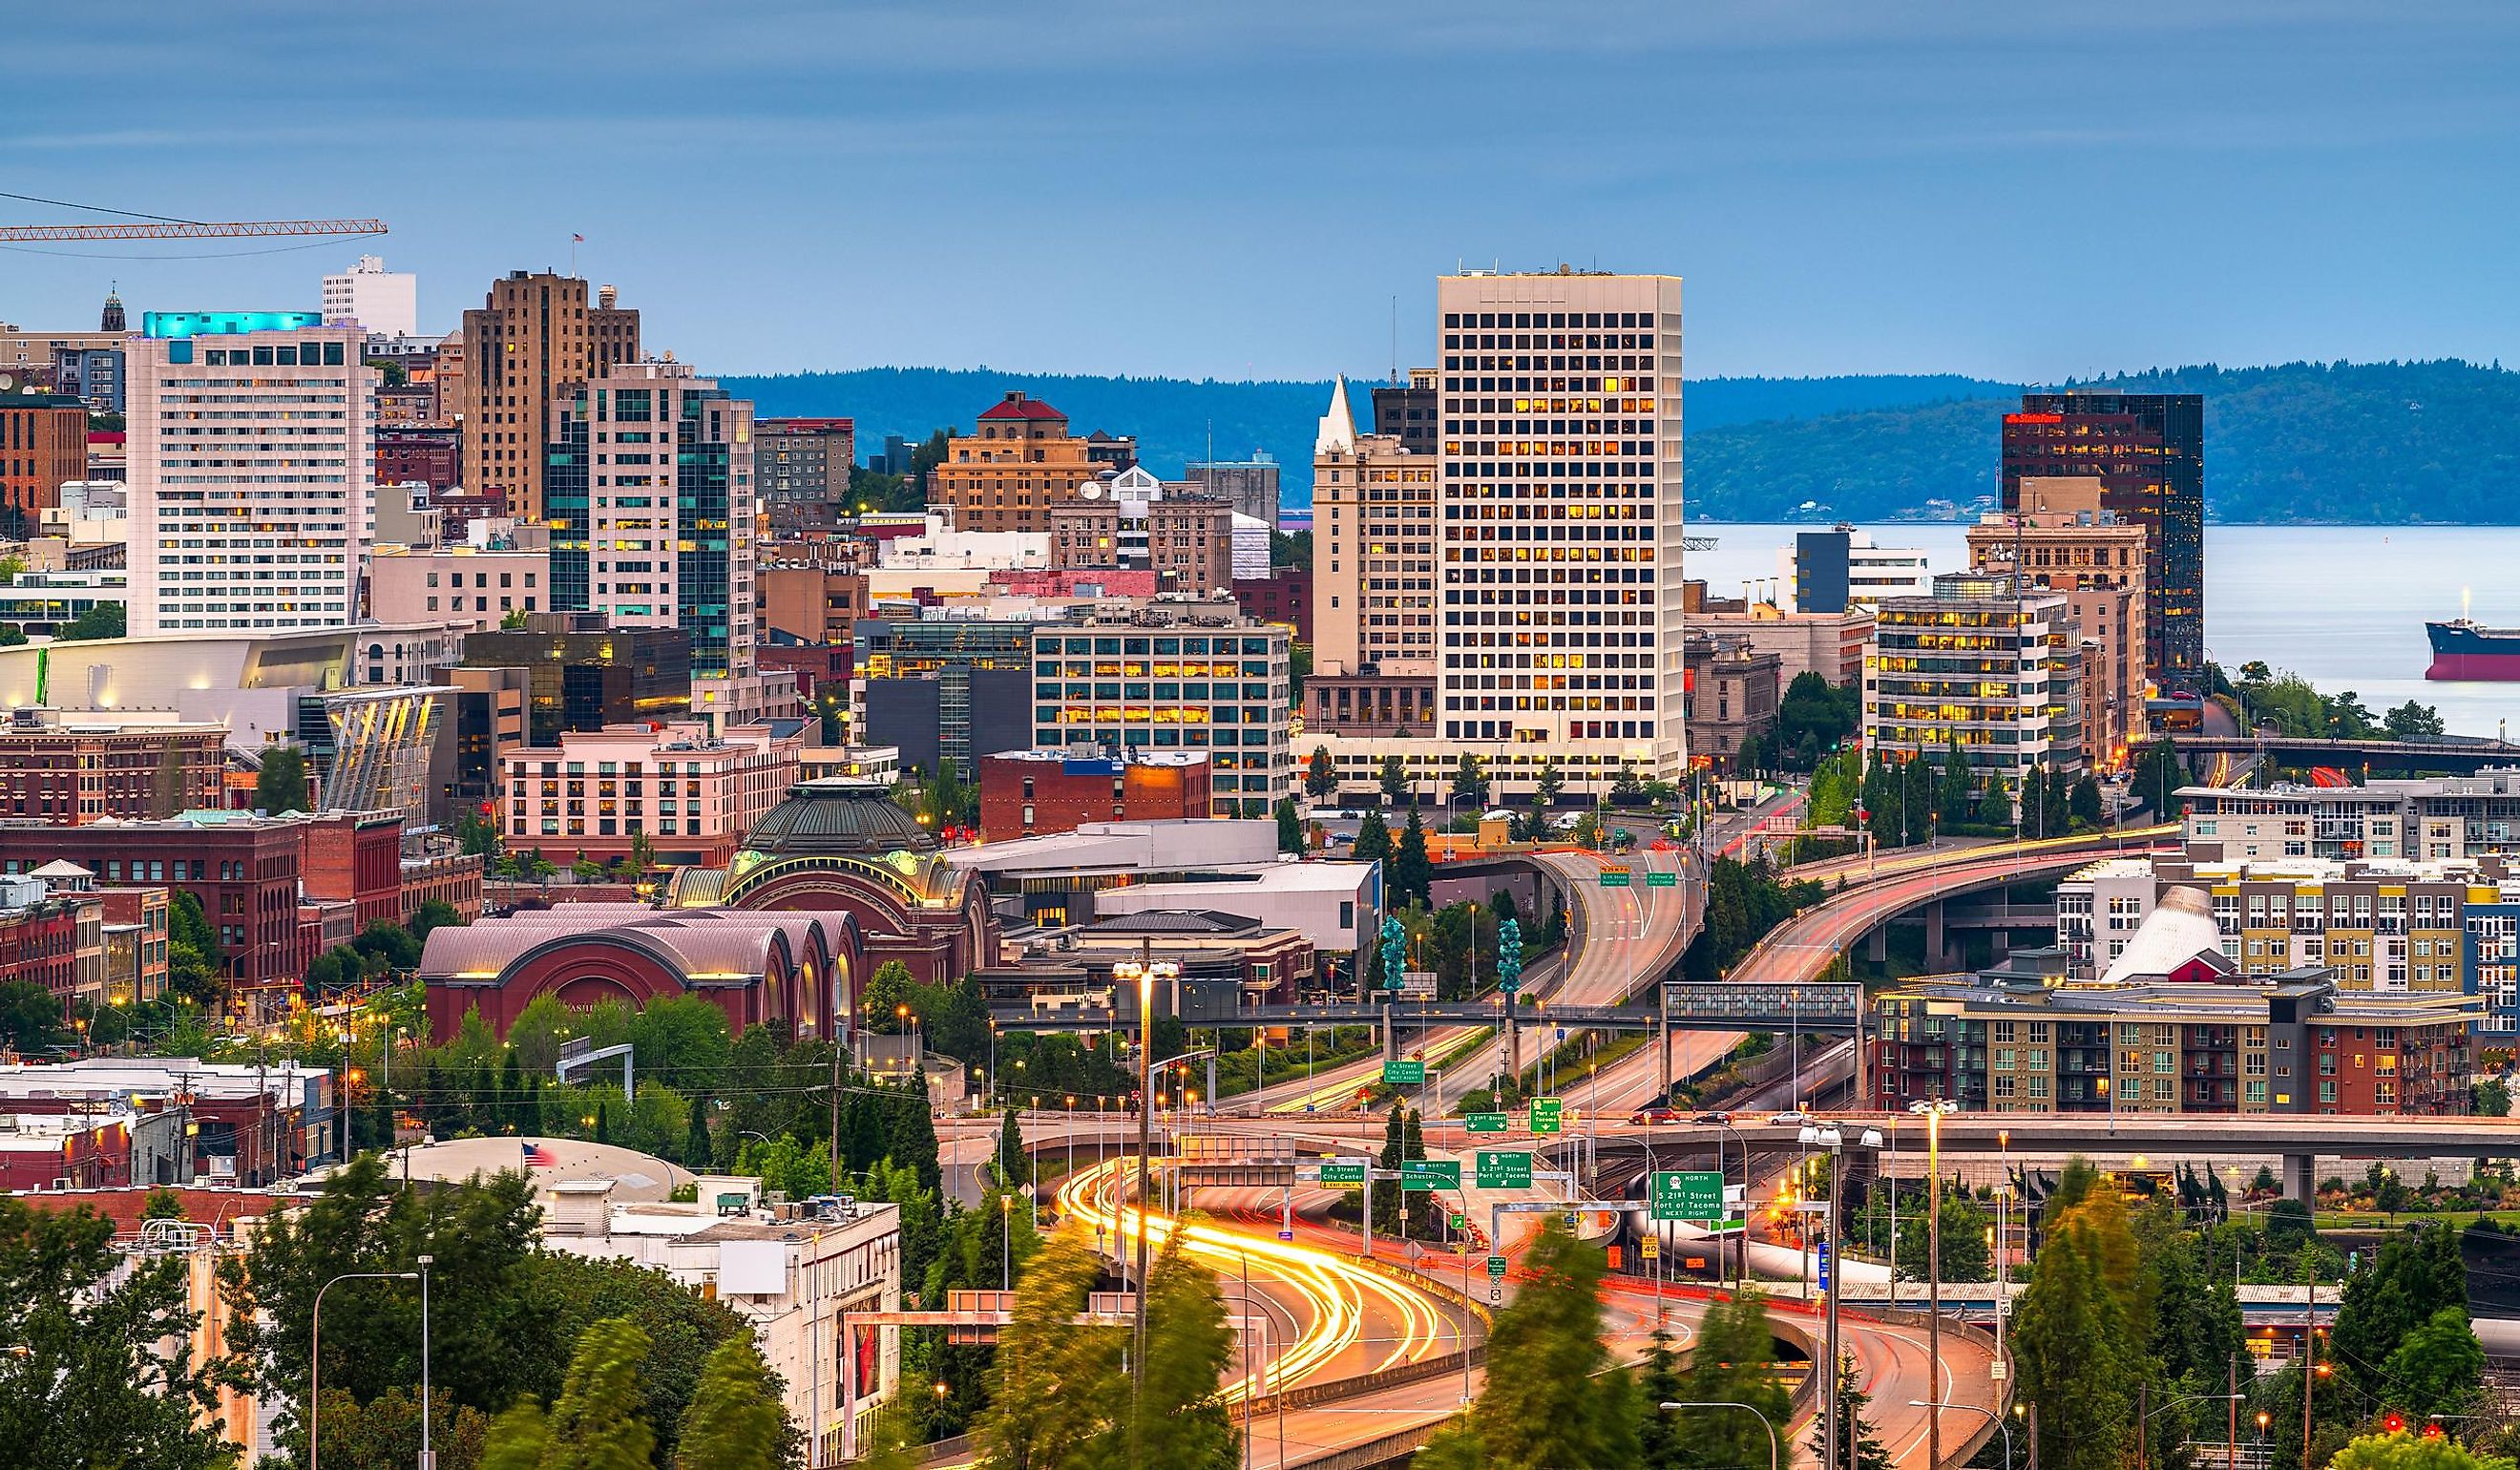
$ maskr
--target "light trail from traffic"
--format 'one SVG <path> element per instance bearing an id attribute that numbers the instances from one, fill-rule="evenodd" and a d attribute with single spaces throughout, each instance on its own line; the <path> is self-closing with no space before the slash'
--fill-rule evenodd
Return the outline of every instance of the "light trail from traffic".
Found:
<path id="1" fill-rule="evenodd" d="M 1354 1349 L 1366 1354 L 1365 1373 L 1419 1360 L 1462 1339 L 1462 1327 L 1423 1293 L 1328 1250 L 1148 1212 L 1149 1247 L 1160 1247 L 1180 1230 L 1184 1253 L 1227 1276 L 1246 1266 L 1260 1268 L 1301 1297 L 1310 1311 L 1310 1324 L 1277 1354 L 1275 1366 L 1231 1381 L 1225 1393 L 1233 1402 L 1258 1394 L 1263 1387 L 1282 1390 L 1319 1373 Z M 1142 1213 L 1123 1196 L 1135 1160 L 1134 1154 L 1084 1170 L 1060 1187 L 1058 1199 L 1062 1216 L 1091 1225 L 1113 1242 L 1114 1259 L 1127 1259 Z M 1377 1309 L 1397 1326 L 1388 1338 L 1367 1337 L 1369 1309 Z M 1376 1348 L 1387 1349 L 1377 1361 L 1372 1356 Z"/>

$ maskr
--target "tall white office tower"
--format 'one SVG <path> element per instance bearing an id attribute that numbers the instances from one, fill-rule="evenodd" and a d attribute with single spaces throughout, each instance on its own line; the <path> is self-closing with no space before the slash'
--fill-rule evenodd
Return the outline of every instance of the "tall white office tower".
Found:
<path id="1" fill-rule="evenodd" d="M 127 443 L 130 518 L 128 633 L 136 637 L 165 633 L 342 627 L 358 615 L 358 589 L 375 511 L 375 370 L 362 365 L 363 329 L 322 327 L 317 313 L 148 313 L 128 358 Z"/>
<path id="2" fill-rule="evenodd" d="M 373 336 L 405 337 L 417 335 L 416 275 L 386 271 L 382 257 L 363 254 L 348 272 L 328 275 L 322 279 L 321 306 L 326 322 L 356 321 Z"/>
<path id="3" fill-rule="evenodd" d="M 1445 740 L 1467 745 L 1496 742 L 1495 773 L 1523 787 L 1534 764 L 1553 759 L 1571 791 L 1608 780 L 1624 763 L 1642 779 L 1678 777 L 1686 759 L 1682 538 L 1681 281 L 1673 277 L 1574 273 L 1466 274 L 1440 278 L 1442 469 L 1438 712 Z"/>

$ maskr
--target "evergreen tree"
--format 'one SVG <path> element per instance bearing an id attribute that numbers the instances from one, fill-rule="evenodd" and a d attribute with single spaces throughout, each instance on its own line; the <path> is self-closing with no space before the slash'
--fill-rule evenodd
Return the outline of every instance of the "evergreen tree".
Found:
<path id="1" fill-rule="evenodd" d="M 1768 1366 L 1775 1351 L 1763 1294 L 1753 1288 L 1732 1300 L 1712 1305 L 1702 1318 L 1680 1398 L 1692 1403 L 1738 1403 L 1750 1405 L 1767 1419 L 1735 1409 L 1687 1409 L 1695 1421 L 1687 1432 L 1702 1465 L 1743 1469 L 1769 1463 L 1774 1445 L 1767 1425 L 1775 1425 L 1778 1436 L 1787 1433 L 1790 1399 Z"/>
<path id="2" fill-rule="evenodd" d="M 2082 1201 L 2115 1200 L 2114 1189 L 2092 1190 L 2085 1181 L 2078 1197 L 2068 1198 L 2069 1180 L 2062 1180 L 2045 1217 L 2044 1237 L 2010 1342 L 2019 1367 L 2019 1390 L 2040 1415 L 2043 1463 L 2064 1470 L 2116 1470 L 2130 1447 L 2136 1384 L 2143 1377 L 2120 1292 L 2112 1287 L 2107 1221 L 2082 1209 Z"/>
<path id="3" fill-rule="evenodd" d="M 1170 1234 L 1149 1269 L 1148 1335 L 1143 1393 L 1138 1399 L 1131 1463 L 1200 1470 L 1226 1470 L 1238 1463 L 1240 1441 L 1219 1393 L 1219 1382 L 1234 1360 L 1235 1341 L 1215 1273 L 1181 1251 L 1182 1235 Z"/>
<path id="4" fill-rule="evenodd" d="M 507 1052 L 500 1071 L 498 1087 L 498 1117 L 500 1128 L 513 1135 L 529 1136 L 533 1131 L 531 1127 L 522 1125 L 528 1087 L 518 1054 L 512 1049 Z"/>
<path id="5" fill-rule="evenodd" d="M 1030 1182 L 1033 1178 L 1030 1157 L 1024 1148 L 1018 1108 L 1011 1107 L 1004 1110 L 995 1162 L 999 1181 L 1004 1186 L 1010 1188 Z"/>
<path id="6" fill-rule="evenodd" d="M 2103 800 L 2099 782 L 2087 771 L 2072 784 L 2068 805 L 2068 816 L 2071 823 L 2086 827 L 2098 827 L 2104 821 Z"/>
<path id="7" fill-rule="evenodd" d="M 1945 755 L 1937 803 L 1940 820 L 1946 827 L 1966 824 L 1973 820 L 1975 803 L 1972 778 L 1956 731 L 1951 734 Z"/>
<path id="8" fill-rule="evenodd" d="M 1326 745 L 1318 745 L 1307 762 L 1303 785 L 1307 793 L 1317 801 L 1328 798 L 1336 790 L 1338 781 L 1335 765 Z"/>
<path id="9" fill-rule="evenodd" d="M 1475 755 L 1465 752 L 1460 758 L 1450 787 L 1452 800 L 1477 810 L 1484 810 L 1488 797 L 1489 783 Z"/>
<path id="10" fill-rule="evenodd" d="M 2021 834 L 2026 838 L 2036 838 L 2054 834 L 2045 826 L 2045 815 L 2048 810 L 2047 789 L 2049 781 L 2044 765 L 2034 764 L 2023 774 L 2019 803 Z"/>
<path id="11" fill-rule="evenodd" d="M 1466 1417 L 1438 1432 L 1415 1462 L 1422 1470 L 1487 1465 L 1503 1470 L 1632 1466 L 1641 1462 L 1638 1400 L 1629 1375 L 1615 1371 L 1603 1338 L 1598 1289 L 1604 1264 L 1601 1251 L 1577 1240 L 1552 1217 L 1546 1217 L 1525 1261 L 1529 1277 L 1512 1305 L 1498 1313 L 1489 1339 L 1487 1380 Z M 1709 1436 L 1702 1431 L 1689 1434 L 1691 1442 L 1709 1464 L 1737 1463 L 1708 1454 Z M 1755 1360 L 1765 1362 L 1774 1354 L 1762 1316 Z M 1772 1384 L 1778 1423 L 1784 1423 L 1785 1398 Z M 1767 1463 L 1767 1443 L 1761 1430 L 1757 1463 Z M 1694 1356 L 1707 1357 L 1703 1339 Z"/>
<path id="12" fill-rule="evenodd" d="M 1425 832 L 1418 810 L 1414 804 L 1410 810 L 1408 821 L 1395 849 L 1390 867 L 1390 882 L 1393 889 L 1402 899 L 1421 903 L 1430 901 L 1432 872 Z"/>
<path id="13" fill-rule="evenodd" d="M 540 1470 L 649 1470 L 654 1443 L 653 1432 L 641 1415 L 641 1376 L 652 1343 L 651 1336 L 626 1318 L 614 1317 L 596 1321 L 580 1336 L 557 1401 L 552 1405 Z"/>
<path id="14" fill-rule="evenodd" d="M 750 1337 L 732 1337 L 710 1354 L 702 1370 L 698 1389 L 683 1416 L 675 1460 L 676 1470 L 782 1470 L 787 1458 L 782 1453 L 790 1434 L 784 1404 L 767 1366 Z"/>
<path id="15" fill-rule="evenodd" d="M 1893 1470 L 1892 1458 L 1864 1413 L 1872 1397 L 1860 1390 L 1856 1362 L 1851 1355 L 1842 1356 L 1837 1380 L 1837 1432 L 1836 1470 Z"/>
<path id="16" fill-rule="evenodd" d="M 1670 1335 L 1658 1327 L 1654 1332 L 1639 1377 L 1640 1423 L 1639 1436 L 1641 1470 L 1697 1470 L 1690 1428 L 1660 1408 L 1661 1403 L 1680 1401 L 1683 1390 Z"/>
<path id="17" fill-rule="evenodd" d="M 276 815 L 288 811 L 305 812 L 310 806 L 304 754 L 297 746 L 274 742 L 264 747 L 255 784 L 255 803 L 257 810 Z"/>
<path id="18" fill-rule="evenodd" d="M 1385 805 L 1395 806 L 1411 800 L 1412 784 L 1400 756 L 1395 754 L 1385 756 L 1379 767 L 1377 783 Z"/>
<path id="19" fill-rule="evenodd" d="M 1353 858 L 1360 862 L 1386 861 L 1392 856 L 1391 837 L 1387 826 L 1378 809 L 1369 808 L 1361 821 L 1353 850 Z"/>
<path id="20" fill-rule="evenodd" d="M 1301 856 L 1306 848 L 1303 823 L 1291 796 L 1281 798 L 1273 810 L 1277 828 L 1277 845 L 1280 852 Z"/>
<path id="21" fill-rule="evenodd" d="M 1048 1470 L 1088 1463 L 1097 1444 L 1125 1413 L 1128 1383 L 1122 1364 L 1130 1334 L 1076 1324 L 1102 1270 L 1101 1259 L 1079 1229 L 1070 1228 L 1054 1236 L 1031 1262 L 1017 1290 L 989 1371 L 990 1403 L 974 1430 L 984 1460 L 1015 1470 Z"/>
<path id="22" fill-rule="evenodd" d="M 689 1125 L 681 1161 L 686 1167 L 695 1171 L 704 1171 L 714 1167 L 714 1152 L 707 1122 L 711 1101 L 704 1095 L 694 1099 L 690 1111 Z"/>
<path id="23" fill-rule="evenodd" d="M 1403 1197 L 1398 1180 L 1379 1180 L 1374 1181 L 1372 1223 L 1376 1233 L 1391 1235 L 1399 1233 Z M 1408 1110 L 1405 1105 L 1395 1103 L 1387 1118 L 1384 1140 L 1374 1165 L 1384 1172 L 1397 1172 L 1407 1155 L 1406 1146 Z"/>

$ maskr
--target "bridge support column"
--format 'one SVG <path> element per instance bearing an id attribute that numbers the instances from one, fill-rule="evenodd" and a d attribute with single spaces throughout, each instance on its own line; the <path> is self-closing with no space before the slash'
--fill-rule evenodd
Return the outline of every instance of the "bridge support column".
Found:
<path id="1" fill-rule="evenodd" d="M 1674 1060 L 1672 1050 L 1672 1033 L 1666 1016 L 1656 1027 L 1656 1042 L 1658 1064 L 1658 1099 L 1669 1101 L 1674 1084 Z"/>
<path id="2" fill-rule="evenodd" d="M 1877 964 L 1887 962 L 1887 940 L 1886 925 L 1876 925 L 1869 933 L 1868 943 L 1868 958 Z"/>
<path id="3" fill-rule="evenodd" d="M 2287 1154 L 2282 1157 L 2281 1171 L 2283 1195 L 2287 1198 L 2315 1206 L 2315 1174 L 2316 1156 L 2307 1154 Z"/>
<path id="4" fill-rule="evenodd" d="M 1925 908 L 1924 962 L 1929 972 L 1938 973 L 1948 969 L 1946 950 L 1945 906 L 1944 901 L 1936 900 Z"/>
<path id="5" fill-rule="evenodd" d="M 1400 1053 L 1396 1024 L 1393 1007 L 1387 1003 L 1382 1008 L 1382 1019 L 1380 1024 L 1383 1059 L 1387 1061 L 1399 1059 Z"/>

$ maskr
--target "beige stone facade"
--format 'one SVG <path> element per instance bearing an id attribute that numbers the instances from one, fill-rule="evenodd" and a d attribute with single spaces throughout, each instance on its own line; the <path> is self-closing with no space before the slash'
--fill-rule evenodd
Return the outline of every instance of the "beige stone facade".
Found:
<path id="1" fill-rule="evenodd" d="M 1186 497 L 1152 502 L 1148 510 L 1148 556 L 1159 591 L 1203 594 L 1232 589 L 1233 581 L 1233 506 L 1226 501 L 1201 497 Z"/>
<path id="2" fill-rule="evenodd" d="M 945 461 L 932 472 L 930 504 L 948 508 L 958 531 L 1047 533 L 1052 530 L 1050 510 L 1083 500 L 1082 489 L 1098 484 L 1102 466 L 1092 461 L 1089 440 L 1070 434 L 1068 417 L 1047 404 L 1013 391 L 981 415 L 972 434 L 950 439 Z"/>
<path id="3" fill-rule="evenodd" d="M 560 389 L 600 377 L 614 365 L 641 360 L 639 312 L 612 307 L 609 287 L 592 306 L 584 279 L 518 271 L 492 283 L 483 307 L 464 312 L 460 345 L 452 363 L 441 353 L 438 370 L 442 411 L 457 417 L 463 429 L 461 468 L 470 490 L 503 496 L 510 514 L 522 521 L 546 521 L 542 480 L 552 405 Z"/>

